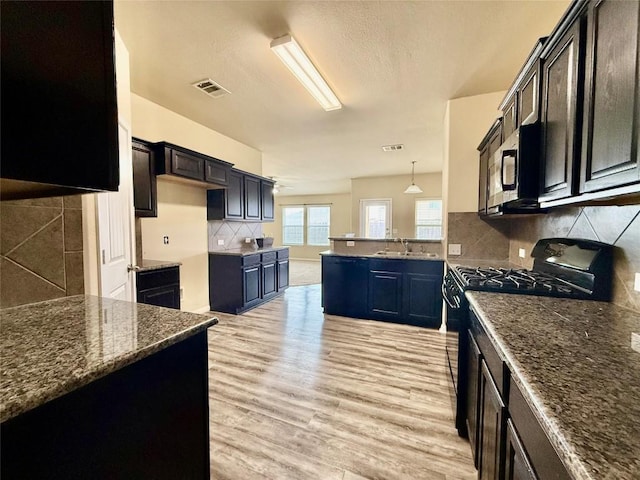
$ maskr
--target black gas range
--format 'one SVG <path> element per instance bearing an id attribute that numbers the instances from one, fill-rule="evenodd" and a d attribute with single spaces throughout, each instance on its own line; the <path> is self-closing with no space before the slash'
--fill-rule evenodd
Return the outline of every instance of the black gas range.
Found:
<path id="1" fill-rule="evenodd" d="M 464 266 L 458 265 L 450 267 L 444 279 L 442 290 L 443 297 L 447 305 L 446 312 L 447 339 L 446 346 L 448 362 L 452 380 L 454 401 L 456 401 L 456 426 L 461 436 L 466 436 L 465 410 L 467 374 L 466 370 L 468 350 L 467 330 L 468 318 L 468 304 L 464 292 L 469 290 L 594 300 L 609 301 L 611 296 L 613 256 L 613 247 L 607 244 L 583 239 L 550 238 L 538 240 L 531 253 L 534 261 L 532 270 L 515 268 Z"/>

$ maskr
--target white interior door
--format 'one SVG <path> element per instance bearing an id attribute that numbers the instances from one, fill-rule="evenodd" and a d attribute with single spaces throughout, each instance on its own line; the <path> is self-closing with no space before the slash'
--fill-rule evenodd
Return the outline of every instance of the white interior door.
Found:
<path id="1" fill-rule="evenodd" d="M 389 238 L 392 234 L 392 199 L 360 199 L 360 236 L 364 238 Z"/>
<path id="2" fill-rule="evenodd" d="M 117 192 L 101 193 L 97 195 L 99 257 L 100 255 L 100 296 L 135 302 L 135 273 L 128 269 L 129 265 L 133 264 L 135 247 L 133 194 L 131 134 L 130 130 L 123 122 L 119 121 L 120 186 Z"/>

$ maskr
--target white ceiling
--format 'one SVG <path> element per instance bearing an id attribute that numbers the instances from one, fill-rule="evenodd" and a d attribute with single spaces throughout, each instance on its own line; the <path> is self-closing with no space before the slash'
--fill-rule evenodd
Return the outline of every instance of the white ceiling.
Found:
<path id="1" fill-rule="evenodd" d="M 284 194 L 349 192 L 351 178 L 410 173 L 412 160 L 417 160 L 416 173 L 442 171 L 444 118 L 446 100 L 507 89 L 539 36 L 548 35 L 569 4 L 569 0 L 547 1 L 205 1 L 117 1 L 115 5 L 116 25 L 130 53 L 132 92 L 263 152 L 263 173 L 290 187 Z M 309 55 L 343 103 L 343 109 L 326 113 L 269 49 L 271 39 L 291 33 Z M 212 78 L 232 94 L 213 100 L 190 85 L 203 78 Z M 406 150 L 384 154 L 381 145 L 403 143 Z"/>

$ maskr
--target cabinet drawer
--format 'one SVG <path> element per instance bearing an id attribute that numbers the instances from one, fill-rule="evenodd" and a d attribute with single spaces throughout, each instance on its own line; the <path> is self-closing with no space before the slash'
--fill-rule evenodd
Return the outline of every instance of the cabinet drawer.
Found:
<path id="1" fill-rule="evenodd" d="M 286 249 L 279 250 L 275 253 L 277 253 L 277 259 L 284 259 L 289 258 L 289 250 L 288 248 Z"/>
<path id="2" fill-rule="evenodd" d="M 171 267 L 153 270 L 137 272 L 136 277 L 138 291 L 175 284 L 179 284 L 179 267 Z"/>
<path id="3" fill-rule="evenodd" d="M 273 262 L 275 261 L 277 257 L 277 252 L 273 251 L 271 252 L 262 253 L 262 262 L 265 263 L 269 262 Z"/>
<path id="4" fill-rule="evenodd" d="M 254 254 L 252 255 L 247 255 L 242 257 L 242 265 L 243 267 L 260 264 L 261 260 L 261 255 L 259 254 Z"/>

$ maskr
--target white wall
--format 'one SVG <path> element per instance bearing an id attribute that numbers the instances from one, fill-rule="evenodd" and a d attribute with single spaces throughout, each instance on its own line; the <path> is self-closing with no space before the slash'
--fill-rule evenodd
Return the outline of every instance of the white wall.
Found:
<path id="1" fill-rule="evenodd" d="M 209 310 L 208 285 L 208 249 L 205 189 L 170 181 L 159 177 L 158 182 L 158 218 L 142 218 L 142 250 L 144 259 L 175 261 L 183 262 L 180 271 L 181 287 L 183 291 L 182 310 L 200 312 Z M 262 155 L 259 151 L 218 133 L 137 95 L 132 94 L 132 127 L 134 136 L 149 141 L 167 141 L 233 163 L 239 169 L 258 174 L 262 173 Z M 169 245 L 164 245 L 163 236 L 169 236 Z"/>
<path id="2" fill-rule="evenodd" d="M 498 110 L 498 106 L 507 91 L 501 91 L 492 93 L 449 100 L 445 117 L 445 152 L 443 172 L 443 190 L 447 195 L 446 204 L 448 212 L 477 212 L 478 204 L 479 158 L 477 147 L 495 120 L 501 114 Z"/>
<path id="3" fill-rule="evenodd" d="M 360 211 L 360 199 L 371 199 L 392 198 L 392 228 L 398 232 L 391 234 L 395 237 L 415 238 L 415 200 L 426 198 L 441 198 L 442 192 L 442 175 L 439 173 L 415 174 L 415 183 L 423 190 L 423 194 L 404 194 L 403 192 L 411 182 L 411 175 L 402 175 L 351 179 L 351 231 L 359 237 Z"/>
<path id="4" fill-rule="evenodd" d="M 262 175 L 262 152 L 230 138 L 135 94 L 131 93 L 131 98 L 134 136 L 152 142 L 165 141 L 233 163 L 235 168 L 259 175 Z"/>

